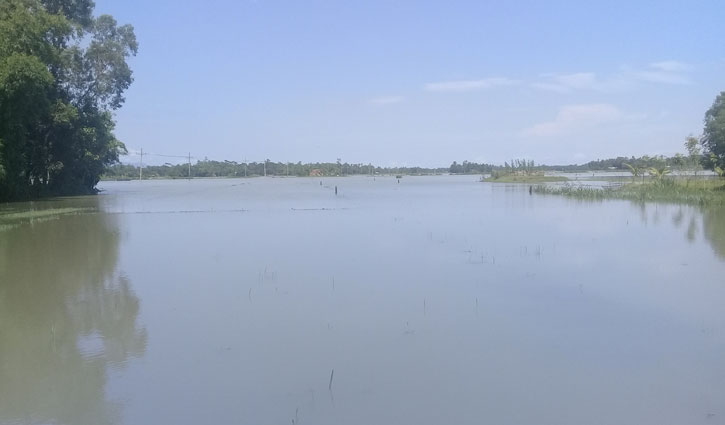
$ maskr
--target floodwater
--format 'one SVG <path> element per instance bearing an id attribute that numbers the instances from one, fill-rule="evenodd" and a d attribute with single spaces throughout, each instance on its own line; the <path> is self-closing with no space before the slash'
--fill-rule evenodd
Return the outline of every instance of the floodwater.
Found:
<path id="1" fill-rule="evenodd" d="M 530 195 L 526 185 L 479 183 L 477 175 L 392 178 L 272 178 L 176 181 L 104 182 L 99 196 L 0 206 L 0 211 L 81 207 L 76 213 L 17 222 L 0 230 L 0 424 L 630 424 L 725 424 L 725 212 L 684 206 L 639 204 L 623 201 L 583 202 L 555 196 Z"/>

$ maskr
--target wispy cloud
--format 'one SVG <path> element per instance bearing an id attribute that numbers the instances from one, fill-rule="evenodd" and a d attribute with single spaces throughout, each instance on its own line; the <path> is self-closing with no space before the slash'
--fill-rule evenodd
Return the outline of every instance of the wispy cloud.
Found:
<path id="1" fill-rule="evenodd" d="M 382 97 L 378 97 L 370 99 L 369 102 L 370 103 L 374 105 L 386 105 L 398 103 L 405 101 L 404 97 L 400 96 L 380 96 Z"/>
<path id="2" fill-rule="evenodd" d="M 564 93 L 581 90 L 587 90 L 605 92 L 617 90 L 624 88 L 628 85 L 628 81 L 619 75 L 604 79 L 591 72 L 577 72 L 579 73 L 561 74 L 548 74 L 543 76 L 543 81 L 533 83 L 532 86 L 539 89 Z"/>
<path id="3" fill-rule="evenodd" d="M 463 80 L 439 82 L 429 83 L 424 86 L 425 91 L 444 92 L 461 92 L 479 90 L 489 89 L 497 87 L 515 85 L 519 83 L 519 81 L 503 77 L 493 77 L 476 80 Z"/>
<path id="4" fill-rule="evenodd" d="M 586 89 L 595 87 L 601 84 L 594 73 L 584 72 L 569 74 L 555 76 L 554 79 L 557 83 L 570 88 L 579 89 Z"/>
<path id="5" fill-rule="evenodd" d="M 647 68 L 633 71 L 632 74 L 638 80 L 651 83 L 674 84 L 685 85 L 693 83 L 688 74 L 692 69 L 692 66 L 678 61 L 663 61 L 649 64 Z"/>
<path id="6" fill-rule="evenodd" d="M 542 75 L 542 80 L 534 82 L 531 86 L 538 89 L 563 93 L 585 90 L 603 92 L 612 92 L 631 88 L 640 83 L 673 84 L 692 84 L 689 74 L 693 69 L 691 65 L 681 62 L 669 60 L 670 61 L 653 62 L 642 68 L 623 67 L 620 71 L 608 76 L 601 76 L 591 72 L 583 72 L 563 74 L 548 74 Z"/>
<path id="7" fill-rule="evenodd" d="M 543 137 L 558 136 L 577 132 L 603 124 L 621 120 L 622 114 L 615 106 L 608 104 L 583 104 L 579 105 L 570 105 L 561 107 L 554 120 L 537 124 L 524 130 L 522 134 L 528 137 Z"/>
<path id="8" fill-rule="evenodd" d="M 532 84 L 533 87 L 545 90 L 564 93 L 579 90 L 583 90 L 606 91 L 621 87 L 623 82 L 619 79 L 601 80 L 595 73 L 589 72 L 577 72 L 579 73 L 561 74 L 549 74 L 544 76 L 544 82 L 536 82 Z"/>
<path id="9" fill-rule="evenodd" d="M 650 67 L 661 71 L 668 72 L 685 72 L 690 71 L 694 68 L 692 65 L 677 61 L 671 60 L 666 61 L 656 62 L 650 64 Z"/>
<path id="10" fill-rule="evenodd" d="M 542 90 L 550 91 L 554 92 L 565 93 L 571 91 L 571 89 L 563 85 L 552 82 L 538 82 L 530 84 L 533 87 Z"/>

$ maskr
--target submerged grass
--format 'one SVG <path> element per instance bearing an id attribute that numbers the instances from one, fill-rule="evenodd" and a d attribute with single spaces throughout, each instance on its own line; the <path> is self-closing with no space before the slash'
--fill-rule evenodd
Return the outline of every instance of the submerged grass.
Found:
<path id="1" fill-rule="evenodd" d="M 725 181 L 719 180 L 664 179 L 659 181 L 652 181 L 641 183 L 631 183 L 616 187 L 595 188 L 570 185 L 556 187 L 543 185 L 537 186 L 533 189 L 534 193 L 560 195 L 583 200 L 595 200 L 616 199 L 629 200 L 641 202 L 652 202 L 675 203 L 694 205 L 709 205 L 720 206 L 725 205 Z"/>
<path id="2" fill-rule="evenodd" d="M 12 229 L 26 223 L 36 223 L 55 219 L 65 215 L 85 213 L 93 210 L 89 208 L 55 208 L 31 210 L 22 211 L 4 212 L 0 211 L 0 232 Z"/>
<path id="3" fill-rule="evenodd" d="M 568 181 L 569 179 L 563 176 L 530 175 L 503 175 L 505 176 L 493 177 L 481 180 L 487 182 L 508 183 L 534 183 L 555 182 Z"/>

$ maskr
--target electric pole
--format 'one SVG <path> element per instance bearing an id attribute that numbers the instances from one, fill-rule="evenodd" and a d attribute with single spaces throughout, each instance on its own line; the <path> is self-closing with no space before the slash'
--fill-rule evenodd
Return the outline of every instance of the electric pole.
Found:
<path id="1" fill-rule="evenodd" d="M 139 180 L 142 180 L 143 159 L 143 150 L 141 147 L 140 153 L 140 157 L 139 176 Z"/>

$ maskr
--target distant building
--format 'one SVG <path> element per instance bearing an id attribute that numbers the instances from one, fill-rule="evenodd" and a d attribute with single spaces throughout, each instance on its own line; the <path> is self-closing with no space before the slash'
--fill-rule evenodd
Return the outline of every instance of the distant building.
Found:
<path id="1" fill-rule="evenodd" d="M 323 174 L 322 170 L 318 169 L 312 169 L 309 174 L 310 177 L 322 177 L 323 175 Z"/>

